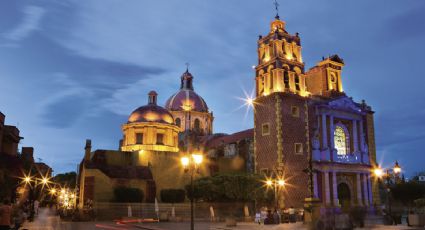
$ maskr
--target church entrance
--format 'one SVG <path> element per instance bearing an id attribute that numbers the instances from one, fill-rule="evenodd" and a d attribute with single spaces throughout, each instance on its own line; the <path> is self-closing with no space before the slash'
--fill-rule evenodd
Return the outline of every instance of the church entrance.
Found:
<path id="1" fill-rule="evenodd" d="M 346 212 L 350 210 L 349 209 L 351 205 L 351 195 L 349 186 L 345 183 L 339 183 L 337 189 L 339 202 L 341 206 L 342 211 Z"/>

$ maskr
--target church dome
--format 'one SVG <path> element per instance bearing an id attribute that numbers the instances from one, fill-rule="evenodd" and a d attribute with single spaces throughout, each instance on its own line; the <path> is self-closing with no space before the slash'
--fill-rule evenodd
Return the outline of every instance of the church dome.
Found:
<path id="1" fill-rule="evenodd" d="M 164 108 L 160 106 L 157 105 L 157 94 L 155 91 L 151 91 L 148 95 L 149 95 L 149 100 L 148 105 L 142 106 L 138 108 L 132 112 L 128 119 L 128 123 L 139 122 L 156 122 L 160 123 L 173 124 L 174 120 L 173 117 L 170 112 Z"/>
<path id="2" fill-rule="evenodd" d="M 181 76 L 181 85 L 180 90 L 170 97 L 165 104 L 165 108 L 172 111 L 180 111 L 185 110 L 189 111 L 208 112 L 208 107 L 206 103 L 203 98 L 196 93 L 193 88 L 193 83 L 192 85 L 193 78 L 192 74 L 187 71 Z"/>

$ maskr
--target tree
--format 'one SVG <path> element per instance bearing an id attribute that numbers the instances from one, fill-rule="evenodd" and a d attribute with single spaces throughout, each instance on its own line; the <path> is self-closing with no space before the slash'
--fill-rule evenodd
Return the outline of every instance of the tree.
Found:
<path id="1" fill-rule="evenodd" d="M 160 191 L 161 202 L 172 203 L 179 203 L 184 202 L 185 198 L 185 190 L 181 189 L 164 189 Z"/>
<path id="2" fill-rule="evenodd" d="M 425 185 L 413 181 L 410 182 L 397 184 L 395 184 L 391 189 L 394 200 L 400 201 L 401 202 L 405 205 L 409 206 L 413 205 L 414 200 L 420 199 L 425 197 Z"/>
<path id="3" fill-rule="evenodd" d="M 227 202 L 232 201 L 247 202 L 256 200 L 259 201 L 268 201 L 272 200 L 273 194 L 264 187 L 262 182 L 264 179 L 262 176 L 254 174 L 219 174 L 209 177 L 200 178 L 194 181 L 194 199 L 201 199 L 205 201 L 210 201 Z M 190 185 L 186 185 L 186 189 L 189 198 L 191 196 L 190 189 Z"/>
<path id="4" fill-rule="evenodd" d="M 120 187 L 116 187 L 115 189 L 114 187 L 114 202 L 122 202 L 126 203 L 137 202 L 143 202 L 144 195 L 143 191 L 137 188 Z"/>
<path id="5" fill-rule="evenodd" d="M 59 185 L 66 186 L 72 188 L 74 188 L 76 185 L 76 180 L 77 176 L 76 172 L 65 172 L 67 173 L 58 174 L 55 176 L 54 176 L 52 180 L 56 183 L 61 184 Z"/>

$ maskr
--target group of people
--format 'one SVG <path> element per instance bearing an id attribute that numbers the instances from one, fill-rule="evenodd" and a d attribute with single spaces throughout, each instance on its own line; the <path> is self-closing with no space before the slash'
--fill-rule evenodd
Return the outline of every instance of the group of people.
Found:
<path id="1" fill-rule="evenodd" d="M 296 210 L 292 207 L 289 208 L 282 211 L 275 209 L 274 209 L 273 213 L 272 210 L 266 208 L 266 207 L 262 207 L 256 214 L 255 219 L 255 223 L 267 225 L 270 224 L 291 223 L 295 223 L 297 220 L 297 215 Z"/>
<path id="2" fill-rule="evenodd" d="M 0 207 L 0 230 L 19 230 L 25 221 L 30 218 L 34 215 L 38 215 L 39 205 L 39 201 L 35 200 L 32 207 L 29 201 L 19 204 L 18 202 L 14 205 L 11 204 L 10 200 L 4 199 Z"/>

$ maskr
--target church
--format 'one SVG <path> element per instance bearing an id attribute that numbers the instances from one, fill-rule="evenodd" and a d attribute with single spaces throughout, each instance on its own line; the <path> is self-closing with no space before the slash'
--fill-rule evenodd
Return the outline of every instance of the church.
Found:
<path id="1" fill-rule="evenodd" d="M 258 38 L 258 63 L 255 67 L 255 78 L 256 96 L 253 101 L 254 113 L 253 129 L 244 130 L 233 134 L 213 133 L 214 117 L 205 100 L 194 90 L 194 76 L 187 69 L 182 75 L 180 81 L 180 89 L 168 99 L 163 107 L 157 104 L 158 94 L 154 91 L 149 92 L 147 104 L 136 109 L 130 114 L 127 121 L 121 128 L 123 136 L 118 150 L 91 150 L 91 140 L 86 141 L 85 154 L 79 168 L 80 206 L 87 199 L 102 202 L 107 202 L 113 199 L 113 188 L 119 186 L 138 188 L 144 191 L 146 202 L 152 202 L 155 198 L 160 199 L 158 195 L 162 189 L 175 188 L 183 188 L 188 182 L 180 163 L 180 158 L 189 152 L 203 154 L 205 161 L 200 171 L 202 177 L 222 173 L 242 172 L 263 174 L 268 178 L 277 178 L 285 180 L 285 186 L 277 195 L 279 207 L 303 207 L 304 200 L 311 195 L 320 200 L 323 207 L 347 208 L 354 205 L 358 206 L 371 207 L 379 203 L 377 184 L 371 176 L 371 172 L 376 163 L 373 109 L 364 101 L 356 102 L 344 92 L 342 70 L 345 64 L 343 59 L 336 55 L 324 57 L 313 67 L 306 71 L 301 52 L 301 40 L 298 33 L 292 35 L 286 31 L 284 22 L 277 15 L 271 23 L 269 33 Z M 309 195 L 308 187 L 309 177 L 304 171 L 309 165 L 310 158 L 314 171 L 312 178 L 313 194 Z"/>

